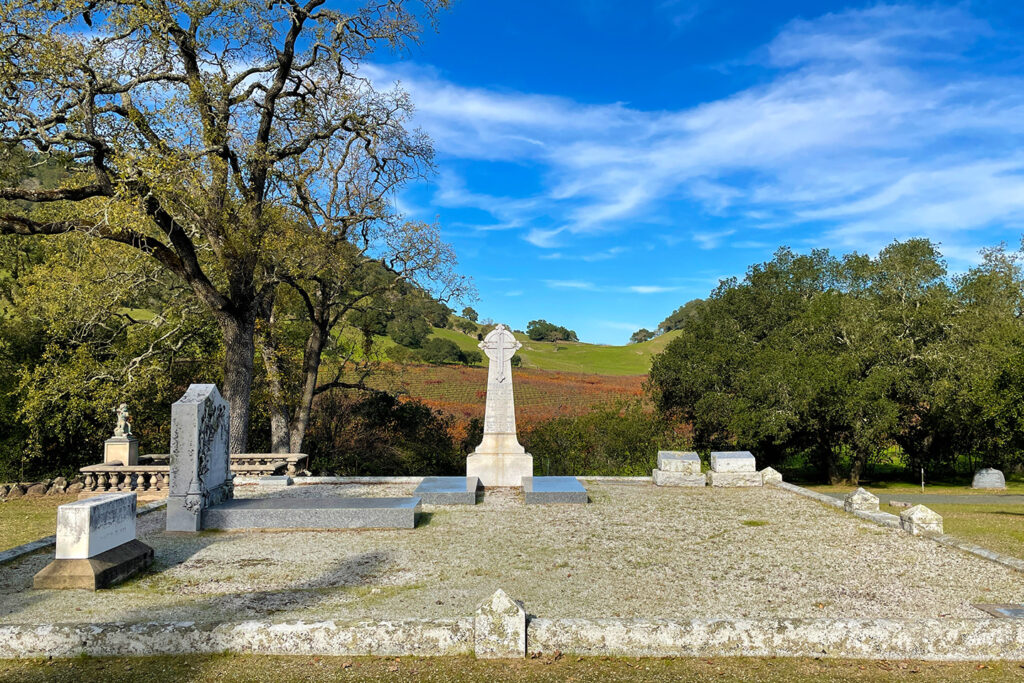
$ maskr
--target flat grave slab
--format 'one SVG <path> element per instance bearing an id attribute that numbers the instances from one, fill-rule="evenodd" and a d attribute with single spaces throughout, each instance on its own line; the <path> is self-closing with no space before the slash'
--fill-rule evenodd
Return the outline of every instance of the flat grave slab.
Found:
<path id="1" fill-rule="evenodd" d="M 719 473 L 749 473 L 756 472 L 756 466 L 754 456 L 748 451 L 729 451 L 727 452 L 712 452 L 710 456 L 710 462 L 712 471 Z"/>
<path id="2" fill-rule="evenodd" d="M 235 499 L 205 510 L 203 516 L 203 529 L 338 529 L 361 528 L 414 528 L 421 499 L 416 497 L 370 498 L 346 498 L 327 496 L 323 497 L 279 497 Z"/>
<path id="3" fill-rule="evenodd" d="M 271 487 L 286 486 L 290 486 L 294 483 L 291 477 L 287 475 L 274 475 L 272 476 L 264 476 L 259 478 L 258 483 L 261 486 Z"/>
<path id="4" fill-rule="evenodd" d="M 701 474 L 701 462 L 698 454 L 694 452 L 672 451 L 659 451 L 657 455 L 657 469 L 666 472 L 676 472 L 694 475 Z"/>
<path id="5" fill-rule="evenodd" d="M 588 502 L 588 496 L 586 490 L 576 477 L 560 476 L 531 477 L 522 477 L 522 485 L 526 504 L 551 504 L 555 503 L 584 504 Z"/>
<path id="6" fill-rule="evenodd" d="M 414 496 L 419 496 L 423 504 L 440 505 L 452 505 L 461 504 L 474 505 L 477 501 L 477 491 L 480 485 L 479 477 L 472 476 L 452 476 L 450 477 L 425 477 L 414 491 Z"/>
<path id="7" fill-rule="evenodd" d="M 997 618 L 1024 619 L 1024 604 L 974 604 L 975 607 Z"/>

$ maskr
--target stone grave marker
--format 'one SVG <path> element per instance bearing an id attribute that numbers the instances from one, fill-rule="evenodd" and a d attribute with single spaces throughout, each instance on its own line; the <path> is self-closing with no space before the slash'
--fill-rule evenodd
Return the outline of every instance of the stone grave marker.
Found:
<path id="1" fill-rule="evenodd" d="M 178 401 L 172 405 L 170 476 L 166 527 L 168 531 L 198 532 L 202 528 L 203 514 L 205 510 L 233 497 L 233 476 L 230 472 L 229 459 L 229 406 L 213 384 L 193 384 Z"/>
<path id="2" fill-rule="evenodd" d="M 972 488 L 979 489 L 1006 489 L 1005 478 L 1003 472 L 997 469 L 991 468 L 984 468 L 977 471 L 973 477 Z"/>
<path id="3" fill-rule="evenodd" d="M 533 475 L 533 459 L 517 440 L 511 364 L 511 359 L 521 346 L 509 329 L 499 323 L 479 345 L 489 360 L 484 425 L 484 434 L 481 444 L 467 457 L 467 476 L 478 478 L 484 487 L 505 486 L 521 486 L 521 477 Z"/>
<path id="4" fill-rule="evenodd" d="M 655 485 L 660 486 L 704 487 L 706 483 L 706 477 L 701 472 L 701 462 L 696 452 L 666 451 L 659 451 L 657 458 L 657 469 L 652 471 L 652 478 Z"/>
<path id="5" fill-rule="evenodd" d="M 920 535 L 943 534 L 943 518 L 932 510 L 922 505 L 917 505 L 900 513 L 900 522 L 902 529 L 915 536 Z"/>
<path id="6" fill-rule="evenodd" d="M 34 576 L 34 588 L 79 588 L 93 590 L 108 587 L 129 577 L 150 564 L 154 558 L 152 548 L 136 539 L 136 493 L 106 493 L 58 507 L 55 560 Z"/>
<path id="7" fill-rule="evenodd" d="M 754 487 L 763 485 L 762 475 L 757 471 L 754 456 L 748 451 L 734 451 L 732 452 L 712 452 L 710 458 L 712 470 L 709 474 L 710 485 L 714 487 Z"/>
<path id="8" fill-rule="evenodd" d="M 848 494 L 844 500 L 844 509 L 848 512 L 860 511 L 869 512 L 879 512 L 879 498 L 859 486 L 856 490 Z"/>
<path id="9" fill-rule="evenodd" d="M 481 659 L 514 658 L 523 659 L 526 655 L 526 613 L 522 604 L 511 599 L 503 590 L 499 589 L 478 608 L 474 622 L 474 648 L 476 657 Z"/>

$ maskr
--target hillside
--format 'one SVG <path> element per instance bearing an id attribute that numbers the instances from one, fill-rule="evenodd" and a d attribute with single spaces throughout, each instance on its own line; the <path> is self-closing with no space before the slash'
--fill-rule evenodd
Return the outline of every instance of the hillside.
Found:
<path id="1" fill-rule="evenodd" d="M 618 375 L 645 375 L 649 372 L 652 356 L 662 351 L 679 332 L 669 332 L 650 341 L 622 346 L 599 345 L 576 342 L 536 342 L 521 334 L 514 335 L 524 346 L 517 354 L 523 358 L 523 368 L 585 374 Z M 464 350 L 476 350 L 478 342 L 475 338 L 454 330 L 434 328 L 432 336 L 451 340 Z"/>

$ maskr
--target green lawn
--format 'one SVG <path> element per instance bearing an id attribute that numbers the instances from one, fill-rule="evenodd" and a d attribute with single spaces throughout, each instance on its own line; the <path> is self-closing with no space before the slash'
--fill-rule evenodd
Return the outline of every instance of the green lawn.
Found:
<path id="1" fill-rule="evenodd" d="M 1024 481 L 1009 480 L 1005 490 L 994 490 L 972 489 L 969 484 L 956 484 L 945 482 L 938 482 L 934 485 L 926 483 L 924 494 L 959 495 L 996 495 L 1007 494 L 1024 495 Z M 883 493 L 891 495 L 906 494 L 921 494 L 922 490 L 920 485 L 906 482 L 877 482 L 863 485 L 866 490 L 876 494 Z M 849 485 L 809 485 L 805 488 L 824 493 L 839 493 L 843 494 L 853 491 L 856 487 Z"/>
<path id="2" fill-rule="evenodd" d="M 77 500 L 77 495 L 55 495 L 41 497 L 21 498 L 0 503 L 0 551 L 8 549 L 56 533 L 56 512 L 59 505 Z"/>
<path id="3" fill-rule="evenodd" d="M 945 533 L 1000 553 L 1024 559 L 1024 505 L 930 504 L 926 506 L 943 516 L 943 529 Z M 880 510 L 898 515 L 904 508 L 894 508 L 888 505 L 880 505 Z"/>
<path id="4" fill-rule="evenodd" d="M 229 655 L 87 658 L 43 660 L 0 660 L 0 680 L 28 683 L 39 681 L 55 682 L 106 681 L 155 683 L 161 681 L 333 681 L 340 680 L 385 681 L 700 681 L 899 681 L 910 677 L 931 681 L 991 681 L 1024 680 L 1024 665 L 1018 662 L 939 662 L 770 658 L 677 658 L 649 659 L 564 657 L 560 655 L 518 660 L 491 661 L 468 658 L 367 658 L 345 657 Z"/>
<path id="5" fill-rule="evenodd" d="M 662 351 L 679 332 L 669 332 L 650 341 L 622 346 L 612 346 L 565 342 L 536 342 L 521 334 L 514 335 L 524 346 L 517 354 L 523 358 L 523 367 L 566 372 L 611 375 L 641 375 L 649 373 L 652 356 Z M 451 340 L 463 350 L 476 350 L 479 342 L 473 337 L 454 330 L 434 328 L 432 336 Z"/>

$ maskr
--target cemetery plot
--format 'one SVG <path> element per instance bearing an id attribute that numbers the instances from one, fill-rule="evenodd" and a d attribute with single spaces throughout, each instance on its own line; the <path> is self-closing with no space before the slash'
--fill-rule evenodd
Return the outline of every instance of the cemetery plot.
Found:
<path id="1" fill-rule="evenodd" d="M 423 506 L 426 519 L 416 529 L 209 533 L 186 535 L 164 533 L 163 513 L 155 512 L 138 519 L 138 538 L 155 549 L 155 565 L 148 573 L 104 594 L 30 591 L 32 577 L 50 558 L 40 553 L 0 567 L 0 623 L 48 623 L 59 613 L 82 622 L 193 621 L 203 623 L 262 618 L 278 621 L 324 619 L 460 618 L 470 614 L 500 587 L 540 618 L 632 618 L 653 619 L 830 618 L 973 619 L 981 614 L 973 604 L 1019 604 L 1024 602 L 1024 583 L 1019 572 L 894 529 L 884 528 L 773 487 L 677 489 L 644 484 L 588 482 L 590 505 L 525 505 L 521 491 L 493 491 L 476 506 Z M 256 485 L 237 488 L 236 497 L 409 496 L 414 485 L 334 486 L 293 486 L 272 492 Z"/>

